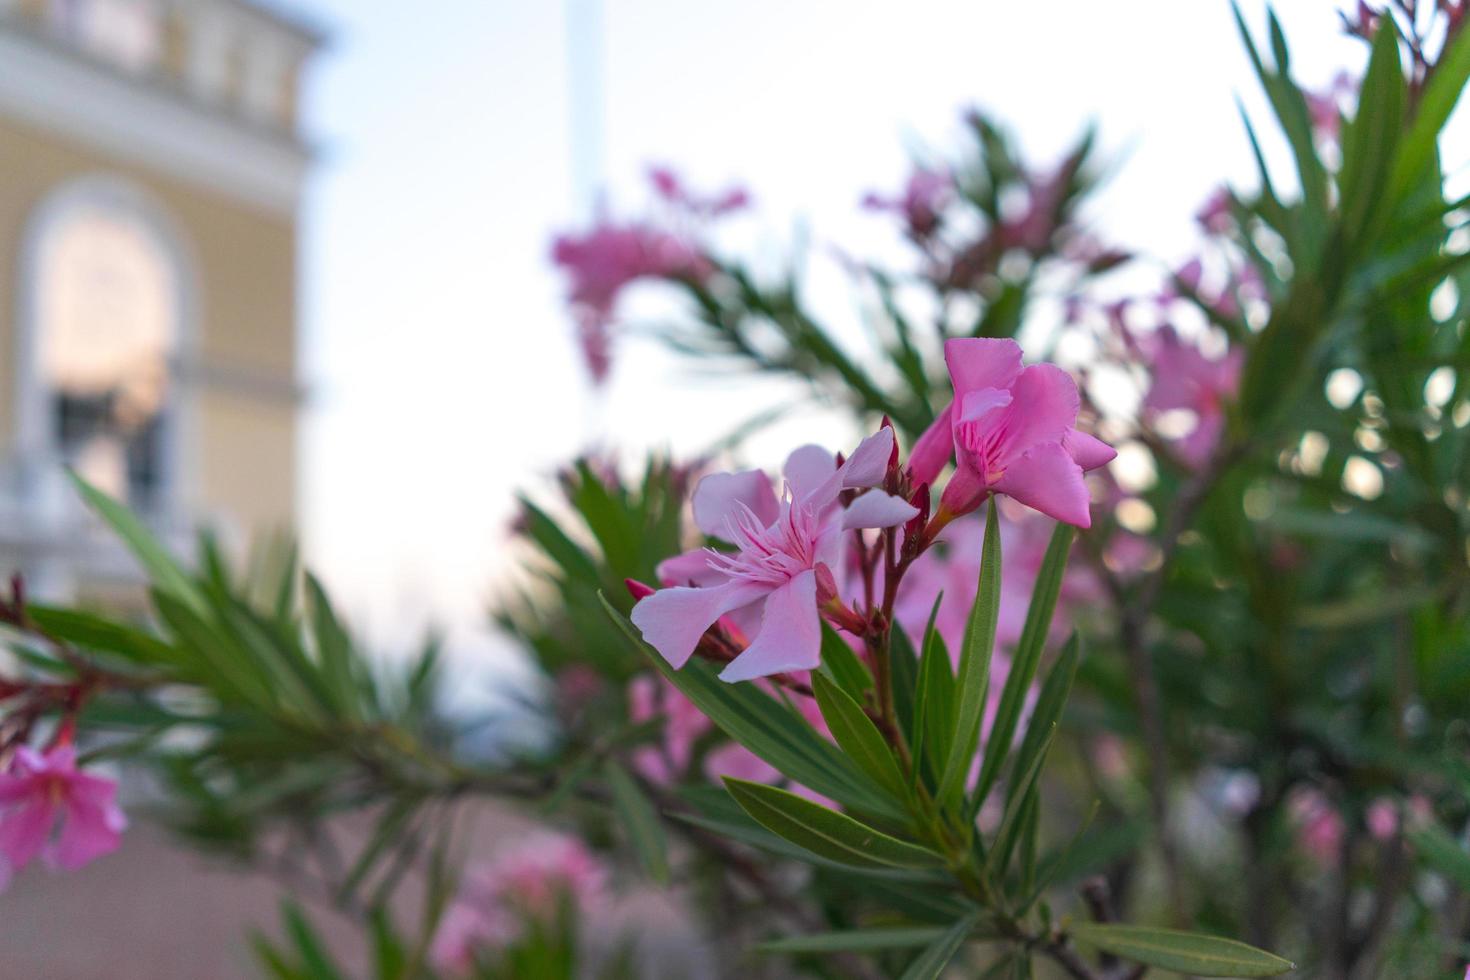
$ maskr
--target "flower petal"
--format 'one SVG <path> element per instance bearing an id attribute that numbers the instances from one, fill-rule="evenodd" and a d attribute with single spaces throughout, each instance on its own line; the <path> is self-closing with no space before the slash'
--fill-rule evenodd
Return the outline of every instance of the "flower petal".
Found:
<path id="1" fill-rule="evenodd" d="M 660 590 L 634 605 L 631 620 L 641 631 L 644 639 L 675 668 L 683 667 L 705 632 L 724 614 L 753 601 L 767 591 L 767 587 L 755 584 L 733 581 L 713 588 L 676 587 Z"/>
<path id="2" fill-rule="evenodd" d="M 1003 412 L 991 418 L 987 423 L 1003 428 L 993 461 L 1006 469 L 1012 460 L 1036 446 L 1049 443 L 1061 443 L 1067 432 L 1074 428 L 1080 405 L 1080 397 L 1075 382 L 1067 372 L 1052 364 L 1038 364 L 1024 368 L 1011 388 L 1013 399 Z"/>
<path id="3" fill-rule="evenodd" d="M 121 831 L 126 821 L 116 803 L 100 804 L 92 800 L 73 797 L 66 807 L 66 816 L 61 834 L 48 855 L 52 864 L 67 870 L 74 870 L 117 849 L 121 841 Z"/>
<path id="4" fill-rule="evenodd" d="M 664 560 L 656 568 L 656 573 L 660 582 L 667 586 L 695 585 L 701 587 L 711 587 L 723 583 L 728 576 L 710 564 L 711 554 L 710 549 L 698 548 Z"/>
<path id="5" fill-rule="evenodd" d="M 818 445 L 809 445 L 799 447 L 789 455 L 783 468 L 783 474 L 795 499 L 804 499 L 831 478 L 837 469 L 837 464 L 833 453 Z"/>
<path id="6" fill-rule="evenodd" d="M 985 498 L 987 487 L 983 478 L 975 468 L 967 455 L 962 455 L 941 496 L 940 507 L 953 515 L 961 515 L 973 511 Z"/>
<path id="7" fill-rule="evenodd" d="M 894 447 L 894 431 L 885 425 L 874 434 L 864 439 L 840 468 L 842 487 L 848 489 L 872 487 L 882 482 Z"/>
<path id="8" fill-rule="evenodd" d="M 0 851 L 12 871 L 18 871 L 31 861 L 42 850 L 50 836 L 57 810 L 57 806 L 44 796 L 40 796 L 7 811 L 0 819 Z"/>
<path id="9" fill-rule="evenodd" d="M 949 461 L 954 451 L 953 442 L 952 419 L 955 404 L 951 402 L 935 419 L 919 438 L 911 450 L 908 467 L 911 480 L 915 483 L 932 484 Z"/>
<path id="10" fill-rule="evenodd" d="M 758 469 L 737 472 L 709 474 L 700 480 L 693 495 L 692 504 L 695 523 L 704 534 L 731 541 L 730 522 L 738 519 L 744 507 L 750 509 L 763 527 L 770 525 L 778 516 L 778 505 L 769 477 Z"/>
<path id="11" fill-rule="evenodd" d="M 1062 441 L 1063 447 L 1074 460 L 1086 471 L 1096 469 L 1112 461 L 1117 455 L 1116 450 L 1100 440 L 1080 430 L 1072 429 L 1065 434 Z"/>
<path id="12" fill-rule="evenodd" d="M 995 484 L 995 489 L 1034 509 L 1055 519 L 1083 528 L 1090 528 L 1089 495 L 1081 468 L 1058 442 L 1035 446 L 1011 462 L 1001 478 Z"/>
<path id="13" fill-rule="evenodd" d="M 885 528 L 903 524 L 917 515 L 919 510 L 899 497 L 874 489 L 856 498 L 843 514 L 842 525 L 843 530 L 862 528 Z"/>
<path id="14" fill-rule="evenodd" d="M 816 604 L 816 580 L 814 571 L 805 571 L 767 596 L 761 630 L 751 645 L 730 663 L 720 676 L 723 681 L 736 682 L 785 672 L 816 668 L 820 662 L 820 622 Z"/>
<path id="15" fill-rule="evenodd" d="M 957 399 L 962 399 L 968 392 L 985 388 L 1009 388 L 1021 372 L 1022 351 L 1018 343 L 1010 339 L 980 338 L 958 338 L 945 341 L 944 354 Z"/>

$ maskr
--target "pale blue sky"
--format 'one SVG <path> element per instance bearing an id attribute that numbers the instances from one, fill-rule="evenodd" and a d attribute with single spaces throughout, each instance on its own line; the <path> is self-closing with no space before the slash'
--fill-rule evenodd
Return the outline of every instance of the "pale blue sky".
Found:
<path id="1" fill-rule="evenodd" d="M 310 193 L 303 262 L 307 379 L 313 390 L 304 449 L 303 519 L 310 555 L 351 611 L 381 642 L 398 643 L 432 618 L 472 645 L 496 581 L 508 567 L 504 530 L 516 488 L 536 487 L 557 464 L 597 439 L 632 451 L 665 444 L 689 453 L 758 405 L 740 384 L 693 379 L 686 365 L 645 343 L 624 343 L 607 396 L 589 395 L 560 300 L 561 284 L 546 261 L 549 235 L 577 215 L 569 158 L 565 21 L 560 3 L 315 0 L 308 6 L 338 33 L 310 81 L 310 125 L 325 151 Z M 959 108 L 980 103 L 1011 124 L 1038 160 L 1056 155 L 1091 117 L 1101 121 L 1103 144 L 1126 164 L 1098 201 L 1097 224 L 1111 238 L 1171 260 L 1183 257 L 1193 239 L 1190 215 L 1221 179 L 1247 182 L 1253 169 L 1232 100 L 1261 104 L 1223 0 L 877 2 L 607 0 L 604 21 L 606 168 L 612 205 L 634 210 L 645 200 L 642 172 L 649 161 L 668 161 L 702 184 L 747 183 L 760 209 L 730 234 L 745 247 L 778 253 L 799 216 L 821 244 L 902 257 L 890 228 L 855 207 L 864 189 L 896 187 L 915 147 L 953 148 Z M 1333 2 L 1282 3 L 1299 78 L 1324 87 L 1337 67 L 1361 62 L 1358 46 L 1339 37 Z M 811 282 L 816 300 L 842 330 L 857 322 L 834 271 L 820 269 Z M 789 426 L 752 448 L 758 462 L 772 463 L 802 433 Z M 846 436 L 826 420 L 809 421 L 823 440 Z"/>

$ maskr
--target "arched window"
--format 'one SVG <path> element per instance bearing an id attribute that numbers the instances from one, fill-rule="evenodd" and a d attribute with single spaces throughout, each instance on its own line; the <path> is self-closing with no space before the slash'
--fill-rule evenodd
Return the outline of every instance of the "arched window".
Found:
<path id="1" fill-rule="evenodd" d="M 44 458 L 70 466 L 90 482 L 144 512 L 164 509 L 172 482 L 171 375 L 179 345 L 183 315 L 183 274 L 175 247 L 141 198 L 124 187 L 98 180 L 69 186 L 43 205 L 34 225 L 22 286 L 29 300 L 23 315 L 29 350 L 28 404 L 23 406 L 36 451 Z"/>

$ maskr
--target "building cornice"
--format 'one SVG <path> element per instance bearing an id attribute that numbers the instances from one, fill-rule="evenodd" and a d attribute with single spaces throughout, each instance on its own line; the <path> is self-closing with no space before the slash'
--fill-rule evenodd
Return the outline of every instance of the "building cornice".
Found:
<path id="1" fill-rule="evenodd" d="M 313 153 L 296 136 L 255 124 L 206 105 L 183 90 L 143 76 L 134 76 L 58 43 L 0 13 L 0 113 L 105 154 L 122 158 L 287 218 L 295 217 Z"/>

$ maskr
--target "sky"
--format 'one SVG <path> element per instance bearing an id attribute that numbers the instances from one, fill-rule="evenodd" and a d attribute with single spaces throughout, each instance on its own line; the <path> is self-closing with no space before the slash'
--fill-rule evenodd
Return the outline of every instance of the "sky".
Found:
<path id="1" fill-rule="evenodd" d="M 550 235 L 585 219 L 587 203 L 574 178 L 566 5 L 490 0 L 406 4 L 392 0 L 315 0 L 297 5 L 332 28 L 334 39 L 309 79 L 307 125 L 322 154 L 307 197 L 302 263 L 305 380 L 311 393 L 303 438 L 302 519 L 308 557 L 370 640 L 391 652 L 434 624 L 447 630 L 455 652 L 499 663 L 506 651 L 488 632 L 487 611 L 516 563 L 506 532 L 517 492 L 545 493 L 554 469 L 588 446 L 614 447 L 631 459 L 653 447 L 692 455 L 760 406 L 746 385 L 708 376 L 643 339 L 621 343 L 607 391 L 589 390 L 562 303 L 563 285 L 547 260 Z M 1107 238 L 1175 263 L 1195 242 L 1191 214 L 1222 180 L 1248 187 L 1254 171 L 1234 101 L 1262 120 L 1265 111 L 1224 0 L 865 2 L 606 0 L 600 30 L 578 36 L 600 50 L 603 201 L 615 212 L 635 214 L 647 200 L 644 173 L 650 162 L 672 163 L 697 186 L 747 185 L 758 206 L 737 233 L 743 248 L 778 258 L 797 234 L 859 254 L 904 258 L 891 226 L 856 207 L 865 190 L 898 187 L 914 154 L 952 152 L 959 144 L 959 111 L 979 104 L 1011 126 L 1034 161 L 1051 161 L 1094 119 L 1106 157 L 1118 165 L 1091 215 Z M 1297 78 L 1324 89 L 1339 67 L 1360 67 L 1364 52 L 1339 34 L 1335 4 L 1322 0 L 1281 3 Z M 837 443 L 848 434 L 828 418 L 797 419 L 749 448 L 750 462 L 774 466 L 795 440 Z M 857 315 L 831 271 L 813 276 L 813 301 L 839 332 L 856 330 Z M 1263 28 L 1263 3 L 1244 0 L 1247 19 Z"/>

